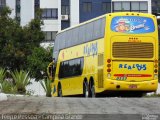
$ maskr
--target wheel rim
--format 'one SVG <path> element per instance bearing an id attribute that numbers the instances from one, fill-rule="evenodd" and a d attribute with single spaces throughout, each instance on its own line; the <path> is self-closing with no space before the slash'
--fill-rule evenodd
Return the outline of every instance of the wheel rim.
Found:
<path id="1" fill-rule="evenodd" d="M 95 97 L 96 95 L 95 94 L 95 90 L 94 85 L 92 85 L 91 92 L 91 97 Z"/>
<path id="2" fill-rule="evenodd" d="M 62 90 L 60 88 L 58 91 L 58 97 L 62 97 Z"/>
<path id="3" fill-rule="evenodd" d="M 87 83 L 84 83 L 84 97 L 86 97 L 86 99 L 89 95 L 88 87 Z"/>

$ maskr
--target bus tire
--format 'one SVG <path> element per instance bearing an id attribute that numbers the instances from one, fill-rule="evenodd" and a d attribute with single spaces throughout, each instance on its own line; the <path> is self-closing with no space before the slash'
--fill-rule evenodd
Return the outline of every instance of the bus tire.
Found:
<path id="1" fill-rule="evenodd" d="M 58 84 L 58 97 L 62 97 L 62 89 L 61 84 Z"/>
<path id="2" fill-rule="evenodd" d="M 92 84 L 90 90 L 90 96 L 93 98 L 97 97 L 96 96 L 95 90 L 95 86 L 96 85 Z"/>
<path id="3" fill-rule="evenodd" d="M 86 81 L 84 81 L 83 86 L 83 96 L 86 98 L 90 97 L 89 96 L 89 89 L 88 82 Z"/>

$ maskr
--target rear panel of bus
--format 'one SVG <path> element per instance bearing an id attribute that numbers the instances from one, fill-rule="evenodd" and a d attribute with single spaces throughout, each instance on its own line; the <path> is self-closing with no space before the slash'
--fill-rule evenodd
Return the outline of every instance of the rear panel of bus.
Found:
<path id="1" fill-rule="evenodd" d="M 156 91 L 157 87 L 158 79 L 158 35 L 157 28 L 156 17 L 152 15 L 140 13 L 115 13 L 113 14 L 109 14 L 107 17 L 106 22 L 110 23 L 111 24 L 106 27 L 107 28 L 105 38 L 105 57 L 104 59 L 106 64 L 104 70 L 105 75 L 104 78 L 105 89 L 107 90 L 111 90 L 134 91 Z"/>

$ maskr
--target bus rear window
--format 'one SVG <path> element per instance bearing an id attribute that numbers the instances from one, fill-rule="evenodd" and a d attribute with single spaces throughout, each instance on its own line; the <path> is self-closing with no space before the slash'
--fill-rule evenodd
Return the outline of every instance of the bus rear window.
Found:
<path id="1" fill-rule="evenodd" d="M 112 20 L 111 25 L 111 30 L 115 32 L 125 33 L 134 34 L 150 33 L 155 31 L 155 27 L 154 23 L 152 19 L 147 17 L 131 16 L 116 16 L 118 17 L 114 17 Z"/>

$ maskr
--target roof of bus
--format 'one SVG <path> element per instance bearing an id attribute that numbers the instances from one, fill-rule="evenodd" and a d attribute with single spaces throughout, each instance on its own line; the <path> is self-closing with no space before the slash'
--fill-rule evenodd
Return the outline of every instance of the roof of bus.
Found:
<path id="1" fill-rule="evenodd" d="M 65 31 L 75 28 L 79 26 L 93 21 L 104 17 L 108 14 L 105 14 L 103 15 L 92 19 L 78 24 L 73 26 L 60 31 L 60 32 L 57 33 L 59 34 Z"/>
<path id="2" fill-rule="evenodd" d="M 114 12 L 116 13 L 111 13 L 105 14 L 103 15 L 92 19 L 81 23 L 73 26 L 60 31 L 60 32 L 57 33 L 57 35 L 66 31 L 77 27 L 82 25 L 96 20 L 104 17 L 108 15 L 120 16 L 128 14 L 126 15 L 136 15 L 134 14 L 145 16 L 151 17 L 152 16 L 156 16 L 154 15 L 149 13 L 145 13 L 133 12 Z"/>

